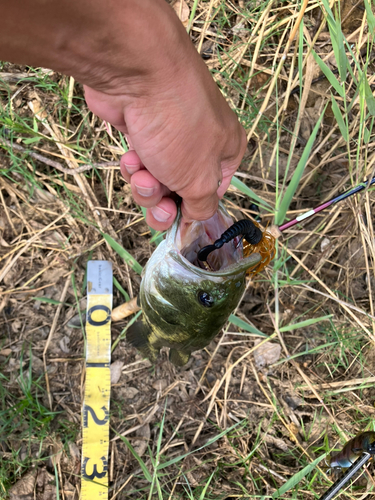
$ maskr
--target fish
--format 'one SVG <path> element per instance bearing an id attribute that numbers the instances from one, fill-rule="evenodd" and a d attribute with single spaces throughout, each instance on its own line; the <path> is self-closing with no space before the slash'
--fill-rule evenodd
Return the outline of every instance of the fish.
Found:
<path id="1" fill-rule="evenodd" d="M 241 238 L 237 237 L 209 256 L 206 264 L 200 262 L 197 256 L 200 249 L 214 242 L 234 223 L 221 201 L 217 210 L 213 217 L 205 221 L 184 222 L 179 208 L 176 219 L 163 240 L 152 254 L 143 271 L 138 302 L 143 312 L 142 319 L 131 325 L 127 331 L 126 340 L 151 361 L 155 362 L 162 347 L 169 347 L 169 361 L 178 367 L 187 364 L 192 352 L 206 347 L 225 325 L 230 315 L 237 306 L 245 290 L 246 271 L 260 263 L 261 257 L 256 253 L 244 258 Z"/>
<path id="2" fill-rule="evenodd" d="M 359 434 L 347 442 L 341 451 L 331 454 L 329 458 L 329 467 L 334 468 L 349 468 L 364 452 L 375 453 L 375 432 L 371 431 L 367 431 Z"/>

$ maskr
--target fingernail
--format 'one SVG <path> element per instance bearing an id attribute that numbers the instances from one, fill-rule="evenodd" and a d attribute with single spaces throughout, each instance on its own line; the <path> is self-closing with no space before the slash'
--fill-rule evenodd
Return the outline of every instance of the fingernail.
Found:
<path id="1" fill-rule="evenodd" d="M 132 174 L 139 170 L 139 165 L 134 165 L 124 164 L 125 167 L 129 174 Z"/>
<path id="2" fill-rule="evenodd" d="M 154 188 L 153 187 L 147 188 L 149 187 L 142 187 L 135 184 L 137 191 L 141 196 L 148 197 L 152 196 L 154 192 Z"/>
<path id="3" fill-rule="evenodd" d="M 155 219 L 160 222 L 165 222 L 170 218 L 171 214 L 165 211 L 159 207 L 155 207 L 151 209 L 152 214 Z"/>

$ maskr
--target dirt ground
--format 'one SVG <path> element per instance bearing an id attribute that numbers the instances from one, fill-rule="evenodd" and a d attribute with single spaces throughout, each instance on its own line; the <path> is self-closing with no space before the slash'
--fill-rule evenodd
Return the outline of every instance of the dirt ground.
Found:
<path id="1" fill-rule="evenodd" d="M 186 366 L 177 369 L 169 362 L 166 349 L 153 365 L 126 342 L 124 332 L 131 318 L 112 324 L 112 343 L 119 341 L 111 356 L 115 381 L 111 391 L 109 463 L 109 499 L 178 498 L 211 499 L 276 498 L 276 490 L 323 453 L 340 449 L 346 441 L 364 430 L 374 430 L 375 372 L 374 273 L 373 192 L 368 190 L 287 231 L 278 245 L 278 256 L 260 275 L 248 278 L 246 292 L 234 314 L 271 338 L 262 351 L 256 345 L 263 340 L 230 322 L 205 350 L 195 352 Z M 79 499 L 81 455 L 81 408 L 85 386 L 84 337 L 82 329 L 69 327 L 69 320 L 86 307 L 85 274 L 88 259 L 111 260 L 119 287 L 114 287 L 114 306 L 126 302 L 121 286 L 132 299 L 138 295 L 141 278 L 103 239 L 102 232 L 110 235 L 143 267 L 156 247 L 139 207 L 134 204 L 129 186 L 122 180 L 117 163 L 125 145 L 117 132 L 88 112 L 79 83 L 69 93 L 69 78 L 57 74 L 3 63 L 0 73 L 0 324 L 0 498 L 15 500 Z M 225 3 L 226 21 L 212 19 L 207 32 L 202 34 L 203 21 L 211 16 L 208 3 L 200 1 L 190 35 L 197 47 L 202 39 L 202 54 L 228 101 L 242 117 L 248 132 L 267 91 L 272 76 L 268 70 L 281 58 L 282 32 L 270 23 L 270 33 L 255 62 L 242 47 L 254 54 L 257 40 L 248 33 L 256 21 L 246 2 Z M 285 98 L 287 86 L 299 71 L 290 76 L 293 46 L 278 79 L 278 98 L 274 93 L 264 117 L 250 141 L 237 177 L 263 199 L 275 207 L 276 191 L 289 182 L 325 104 L 331 102 L 332 87 L 326 78 L 311 84 L 301 112 L 300 94 Z M 292 218 L 373 175 L 375 133 L 368 115 L 361 121 L 359 106 L 351 107 L 349 119 L 351 140 L 346 144 L 329 105 L 287 216 Z M 367 32 L 363 3 L 344 2 L 341 9 L 342 31 L 358 48 L 358 59 L 371 79 L 375 72 L 372 46 L 362 55 L 360 28 Z M 305 36 L 312 39 L 319 32 L 314 49 L 336 69 L 328 28 L 318 7 L 305 13 Z M 329 473 L 321 466 L 300 479 L 282 498 L 318 498 L 331 484 Z M 252 199 L 239 188 L 231 187 L 224 203 L 235 219 L 256 215 Z M 364 475 L 356 483 L 362 498 L 374 498 L 372 474 Z M 185 25 L 194 3 L 177 1 L 175 8 Z M 156 480 L 154 492 L 140 462 L 120 436 L 126 438 Z M 276 102 L 287 106 L 279 118 L 280 136 L 273 124 Z M 273 222 L 273 214 L 260 208 L 259 219 L 264 228 Z M 291 4 L 288 10 L 279 5 L 278 20 L 293 20 Z M 253 64 L 254 75 L 247 90 L 241 75 L 247 75 Z M 256 97 L 243 106 L 248 115 L 240 113 L 245 91 Z M 347 100 L 355 99 L 355 88 L 347 83 Z M 361 140 L 361 122 L 369 131 L 368 141 Z M 86 164 L 92 165 L 81 174 L 72 174 L 72 170 Z M 314 78 L 322 73 L 314 62 L 309 70 Z M 300 128 L 292 135 L 297 120 Z M 293 324 L 306 322 L 294 330 Z"/>

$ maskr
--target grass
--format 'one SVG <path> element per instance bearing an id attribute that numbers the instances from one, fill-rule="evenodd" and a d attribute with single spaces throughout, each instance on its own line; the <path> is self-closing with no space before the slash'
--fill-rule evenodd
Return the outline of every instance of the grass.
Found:
<path id="1" fill-rule="evenodd" d="M 374 268 L 373 191 L 369 190 L 285 232 L 273 263 L 248 284 L 246 295 L 224 331 L 207 349 L 195 354 L 188 370 L 175 370 L 162 358 L 152 367 L 122 340 L 129 322 L 113 326 L 113 359 L 123 361 L 121 380 L 112 388 L 110 462 L 110 499 L 141 499 L 318 498 L 332 482 L 323 465 L 322 456 L 364 430 L 373 430 L 374 376 Z M 146 227 L 140 207 L 134 205 L 128 188 L 121 183 L 117 163 L 126 145 L 122 136 L 88 112 L 78 83 L 71 94 L 71 79 L 39 69 L 21 68 L 4 63 L 0 67 L 0 225 L 2 272 L 0 305 L 2 332 L 0 336 L 0 497 L 6 498 L 29 472 L 50 474 L 61 498 L 79 498 L 79 457 L 74 458 L 74 444 L 79 446 L 80 410 L 83 382 L 83 333 L 65 326 L 75 309 L 85 310 L 85 266 L 90 258 L 112 260 L 115 271 L 115 304 L 138 295 L 141 271 L 162 236 Z M 227 196 L 227 205 L 236 217 L 248 217 L 253 201 L 259 206 L 263 226 L 288 220 L 373 175 L 375 161 L 373 32 L 375 28 L 374 3 L 364 0 L 363 10 L 342 4 L 285 2 L 277 3 L 190 1 L 189 31 L 196 46 L 208 41 L 212 50 L 206 62 L 223 93 L 245 127 L 249 137 L 249 149 Z M 281 344 L 281 358 L 259 373 L 252 362 L 256 335 L 263 341 Z M 46 354 L 52 401 L 50 408 L 44 368 L 36 370 L 50 333 L 53 337 Z M 374 486 L 365 474 L 350 491 L 370 494 Z M 51 324 L 61 302 L 65 305 L 51 334 Z M 79 177 L 71 174 L 70 169 L 88 165 Z M 66 279 L 71 280 L 66 297 L 62 297 Z M 313 84 L 319 71 L 327 78 Z M 48 459 L 61 450 L 57 463 Z M 306 7 L 304 18 L 297 21 L 298 13 Z"/>
<path id="2" fill-rule="evenodd" d="M 79 426 L 72 425 L 61 412 L 51 411 L 44 404 L 45 391 L 42 386 L 42 376 L 35 377 L 32 369 L 33 363 L 31 350 L 27 357 L 22 351 L 20 358 L 20 370 L 15 382 L 3 375 L 1 377 L 0 402 L 0 437 L 2 444 L 3 452 L 0 458 L 0 486 L 1 498 L 5 498 L 7 490 L 15 483 L 32 467 L 45 463 L 49 455 L 45 453 L 57 436 L 61 436 L 63 446 L 67 449 L 69 442 L 76 442 Z M 4 365 L 0 369 L 4 371 Z"/>

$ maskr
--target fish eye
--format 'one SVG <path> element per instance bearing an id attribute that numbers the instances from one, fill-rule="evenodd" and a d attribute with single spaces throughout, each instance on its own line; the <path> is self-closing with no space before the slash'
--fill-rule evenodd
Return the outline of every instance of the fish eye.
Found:
<path id="1" fill-rule="evenodd" d="M 198 299 L 201 304 L 205 307 L 212 307 L 214 303 L 214 300 L 212 296 L 208 293 L 203 291 L 199 291 L 198 294 Z"/>

